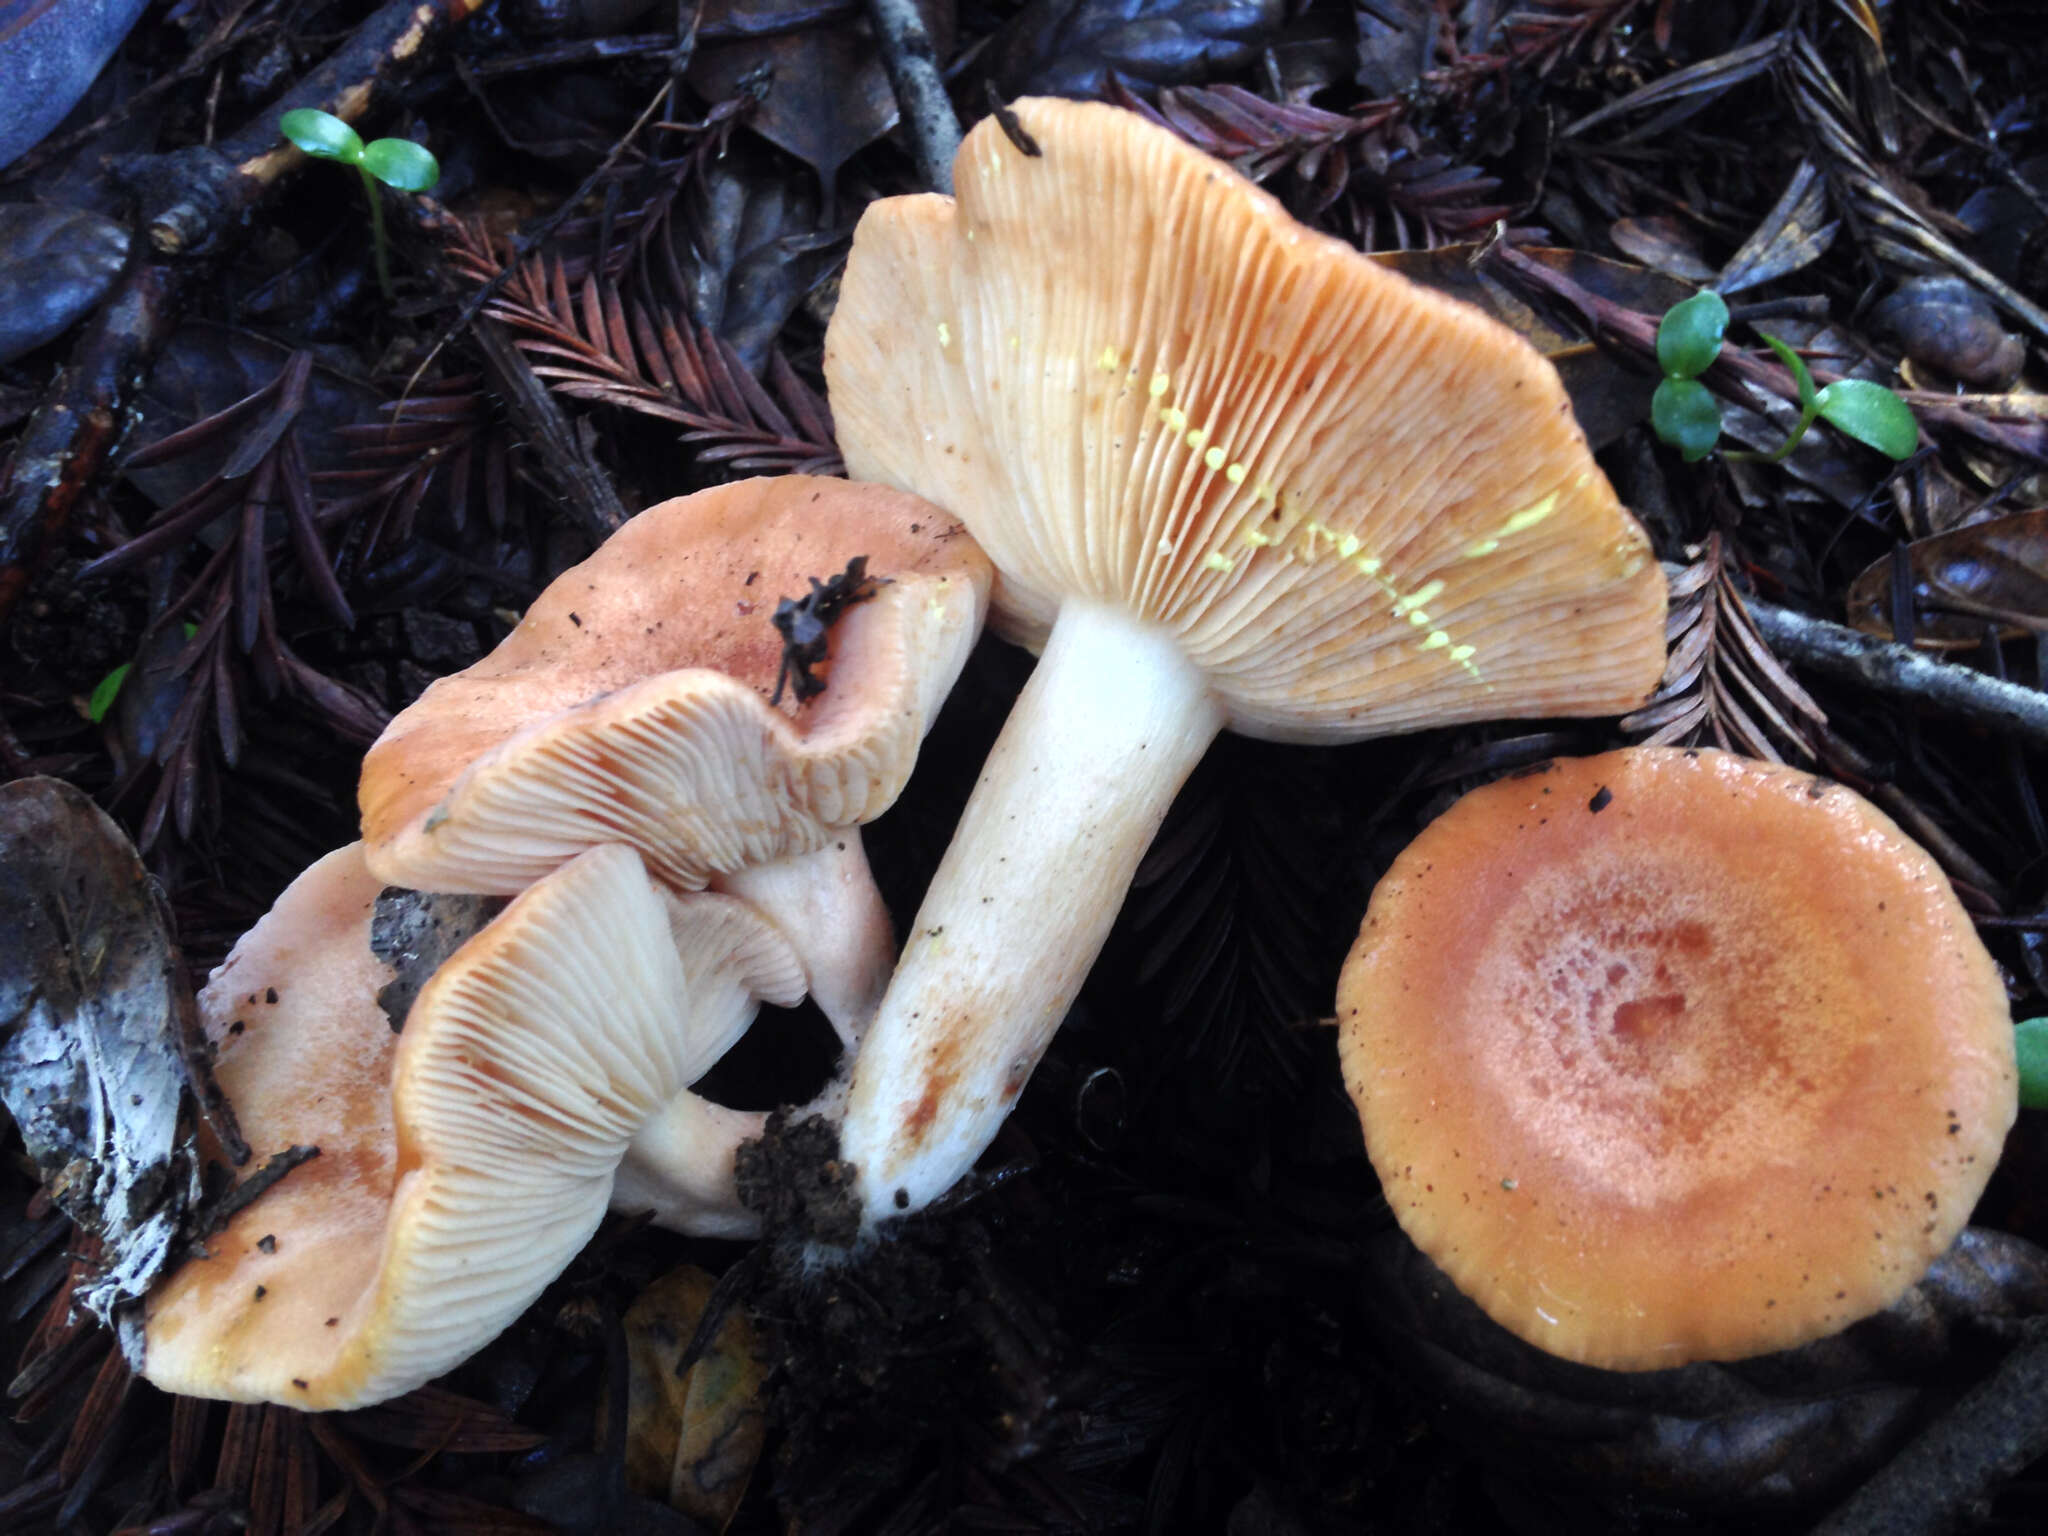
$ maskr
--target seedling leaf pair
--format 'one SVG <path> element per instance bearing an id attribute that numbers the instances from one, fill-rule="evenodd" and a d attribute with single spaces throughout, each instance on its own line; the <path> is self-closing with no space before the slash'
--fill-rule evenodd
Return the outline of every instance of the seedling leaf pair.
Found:
<path id="1" fill-rule="evenodd" d="M 1710 289 L 1672 306 L 1660 323 L 1656 339 L 1657 358 L 1665 376 L 1652 397 L 1652 424 L 1659 437 L 1679 450 L 1686 462 L 1695 462 L 1713 450 L 1722 430 L 1720 404 L 1698 378 L 1718 357 L 1730 314 L 1724 300 Z M 1842 379 L 1818 389 L 1803 359 L 1779 337 L 1758 333 L 1793 375 L 1802 413 L 1785 441 L 1769 454 L 1729 453 L 1727 457 L 1779 462 L 1797 446 L 1815 419 L 1825 419 L 1840 432 L 1898 461 L 1910 456 L 1918 445 L 1918 427 L 1910 408 L 1892 391 L 1868 380 Z"/>
<path id="2" fill-rule="evenodd" d="M 1719 353 L 1730 314 L 1724 300 L 1712 290 L 1704 290 L 1670 308 L 1660 323 L 1656 340 L 1657 359 L 1665 375 L 1652 397 L 1652 423 L 1661 439 L 1678 448 L 1686 462 L 1696 462 L 1712 450 L 1721 432 L 1721 407 L 1710 391 L 1697 380 Z"/>
<path id="3" fill-rule="evenodd" d="M 438 181 L 440 166 L 430 151 L 409 139 L 385 138 L 365 144 L 349 123 L 318 109 L 297 109 L 284 114 L 279 124 L 287 139 L 308 155 L 352 165 L 396 190 L 415 193 L 430 190 Z"/>
<path id="4" fill-rule="evenodd" d="M 377 268 L 381 289 L 387 301 L 394 296 L 388 265 L 381 206 L 376 187 L 377 181 L 403 192 L 419 193 L 429 190 L 438 182 L 439 164 L 431 152 L 411 140 L 385 137 L 365 144 L 349 123 L 318 109 L 296 109 L 281 116 L 280 129 L 291 142 L 308 155 L 354 166 L 362 177 L 371 212 Z"/>

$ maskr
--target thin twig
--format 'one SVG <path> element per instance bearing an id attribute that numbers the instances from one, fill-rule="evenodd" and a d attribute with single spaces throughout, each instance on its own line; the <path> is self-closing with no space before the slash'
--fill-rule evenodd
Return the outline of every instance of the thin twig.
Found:
<path id="1" fill-rule="evenodd" d="M 941 77 L 934 44 L 914 0 L 868 0 L 884 66 L 897 99 L 902 122 L 911 139 L 920 174 L 933 190 L 948 194 L 953 192 L 952 166 L 962 138 L 960 124 Z"/>
<path id="2" fill-rule="evenodd" d="M 1859 684 L 1880 695 L 1909 702 L 1964 720 L 2034 750 L 2048 751 L 2048 695 L 1930 657 L 1911 648 L 1885 641 L 1751 597 L 1746 603 L 1764 639 L 1787 660 L 1830 677 Z"/>
<path id="3" fill-rule="evenodd" d="M 1815 1529 L 1815 1536 L 1939 1536 L 1963 1527 L 1998 1488 L 2048 1449 L 2048 1320 L 2035 1319 L 2024 1325 L 2024 1337 L 1997 1370 L 1924 1431 Z"/>
<path id="4" fill-rule="evenodd" d="M 522 426 L 541 449 L 541 463 L 564 494 L 579 526 L 594 545 L 602 543 L 629 518 L 608 476 L 594 460 L 575 427 L 514 344 L 501 322 L 487 318 L 476 321 L 472 334 L 499 391 Z"/>

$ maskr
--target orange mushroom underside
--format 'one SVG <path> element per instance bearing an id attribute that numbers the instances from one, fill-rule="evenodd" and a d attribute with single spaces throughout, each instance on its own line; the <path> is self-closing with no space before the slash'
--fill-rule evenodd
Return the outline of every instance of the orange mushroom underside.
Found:
<path id="1" fill-rule="evenodd" d="M 1889 1305 L 1952 1240 L 1984 1185 L 2015 1111 L 2011 1031 L 2001 979 L 1937 866 L 1851 792 L 1793 771 L 1712 752 L 1644 750 L 1567 763 L 1476 791 L 1424 832 L 1382 881 L 1339 989 L 1344 1066 L 1387 1197 L 1408 1234 L 1502 1325 L 1557 1355 L 1617 1369 L 1645 1369 L 1791 1347 Z"/>

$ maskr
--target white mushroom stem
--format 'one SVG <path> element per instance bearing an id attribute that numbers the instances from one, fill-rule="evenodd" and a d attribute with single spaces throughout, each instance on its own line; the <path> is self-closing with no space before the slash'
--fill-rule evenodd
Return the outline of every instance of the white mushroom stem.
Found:
<path id="1" fill-rule="evenodd" d="M 759 1235 L 761 1221 L 740 1202 L 735 1179 L 735 1153 L 741 1142 L 761 1135 L 767 1117 L 765 1112 L 729 1109 L 688 1091 L 677 1096 L 634 1137 L 615 1176 L 610 1205 L 615 1211 L 650 1213 L 656 1225 L 701 1236 L 747 1239 Z"/>
<path id="2" fill-rule="evenodd" d="M 711 888 L 746 900 L 782 933 L 802 962 L 811 995 L 849 1051 L 855 1048 L 880 1002 L 896 957 L 893 924 L 872 878 L 858 827 L 845 827 L 814 852 L 714 876 Z"/>
<path id="3" fill-rule="evenodd" d="M 860 1052 L 842 1136 L 842 1157 L 858 1165 L 861 1196 L 870 1221 L 928 1204 L 964 1174 L 993 1137 L 1063 1018 L 1107 936 L 1139 864 L 1178 790 L 1226 721 L 1205 677 L 1167 632 L 1108 604 L 1071 600 L 1064 604 L 1041 658 L 1002 731 L 910 932 L 901 960 Z"/>

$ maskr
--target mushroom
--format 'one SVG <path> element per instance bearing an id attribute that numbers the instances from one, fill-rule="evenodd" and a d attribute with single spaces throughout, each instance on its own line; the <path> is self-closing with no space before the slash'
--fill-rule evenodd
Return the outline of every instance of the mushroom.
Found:
<path id="1" fill-rule="evenodd" d="M 1337 992 L 1343 1070 L 1389 1203 L 1409 1237 L 1499 1324 L 1554 1355 L 1615 1370 L 1641 1370 L 1776 1351 L 1837 1330 L 1894 1302 L 1962 1230 L 2017 1112 L 2013 1033 L 1999 973 L 1938 866 L 1874 807 L 1850 791 L 1789 768 L 1711 750 L 1640 748 L 1555 765 L 1473 791 L 1423 831 L 1379 883 Z"/>
<path id="2" fill-rule="evenodd" d="M 1174 793 L 1220 729 L 1289 742 L 1335 742 L 1484 718 L 1613 713 L 1640 702 L 1663 666 L 1664 582 L 1645 539 L 1591 459 L 1554 370 L 1529 345 L 1473 308 L 1414 286 L 1337 241 L 1306 230 L 1242 177 L 1132 114 L 1100 105 L 1025 99 L 1015 115 L 1041 153 L 1024 155 L 990 118 L 969 134 L 956 163 L 957 200 L 931 195 L 877 201 L 860 220 L 824 355 L 840 442 L 852 474 L 923 494 L 965 520 L 999 571 L 991 624 L 1042 655 L 976 787 L 858 1060 L 842 1141 L 871 1214 L 922 1206 L 964 1172 L 1001 1122 L 1081 984 Z"/>
<path id="3" fill-rule="evenodd" d="M 525 891 L 433 975 L 394 1036 L 375 997 L 392 970 L 367 947 L 378 882 L 354 844 L 309 868 L 239 945 L 201 994 L 202 1018 L 220 1050 L 219 1076 L 259 1157 L 304 1144 L 320 1151 L 254 1200 L 148 1298 L 143 1375 L 168 1391 L 321 1410 L 359 1406 L 407 1391 L 452 1367 L 506 1327 L 569 1262 L 599 1224 L 628 1151 L 653 1168 L 690 1161 L 674 1142 L 676 1100 L 751 1021 L 759 998 L 791 1004 L 803 995 L 802 967 L 784 940 L 744 902 L 716 895 L 675 896 L 654 886 L 635 851 L 614 844 L 586 851 Z M 716 1171 L 669 1195 L 671 1225 L 704 1190 L 718 1197 Z"/>
<path id="4" fill-rule="evenodd" d="M 588 559 L 552 582 L 499 647 L 467 670 L 439 680 L 392 722 L 364 760 L 359 796 L 368 865 L 385 882 L 423 890 L 512 895 L 586 847 L 614 841 L 637 847 L 656 876 L 676 890 L 719 889 L 753 901 L 800 950 L 818 1004 L 849 1044 L 873 1006 L 895 956 L 892 927 L 868 872 L 858 827 L 892 805 L 914 765 L 921 738 L 978 636 L 989 579 L 987 563 L 952 518 L 911 496 L 828 478 L 790 476 L 737 482 L 658 505 L 631 520 Z M 864 555 L 875 595 L 848 608 L 830 631 L 823 692 L 773 705 L 785 649 L 769 618 L 778 599 Z"/>

